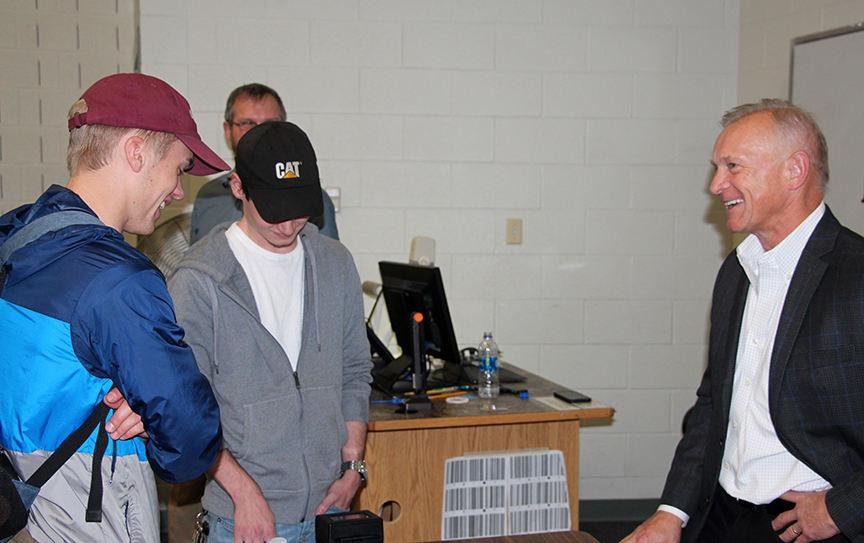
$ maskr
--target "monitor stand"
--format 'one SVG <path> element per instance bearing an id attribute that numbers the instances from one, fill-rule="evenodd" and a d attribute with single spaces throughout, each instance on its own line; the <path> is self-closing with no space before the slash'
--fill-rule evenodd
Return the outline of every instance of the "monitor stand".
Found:
<path id="1" fill-rule="evenodd" d="M 422 328 L 423 315 L 416 311 L 412 316 L 413 354 L 412 360 L 413 364 L 413 369 L 412 382 L 414 395 L 403 401 L 402 407 L 397 412 L 411 413 L 428 410 L 432 410 L 432 402 L 424 393 L 427 389 L 426 384 L 427 372 L 425 343 L 423 335 L 423 326 Z"/>

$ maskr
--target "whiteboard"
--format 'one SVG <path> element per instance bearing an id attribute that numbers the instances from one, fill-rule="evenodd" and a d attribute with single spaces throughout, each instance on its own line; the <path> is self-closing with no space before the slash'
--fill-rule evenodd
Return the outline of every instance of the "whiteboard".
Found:
<path id="1" fill-rule="evenodd" d="M 813 114 L 826 137 L 829 151 L 830 178 L 825 200 L 842 224 L 864 235 L 864 128 L 864 22 L 859 24 L 793 39 L 791 55 L 789 97 L 792 102 Z"/>

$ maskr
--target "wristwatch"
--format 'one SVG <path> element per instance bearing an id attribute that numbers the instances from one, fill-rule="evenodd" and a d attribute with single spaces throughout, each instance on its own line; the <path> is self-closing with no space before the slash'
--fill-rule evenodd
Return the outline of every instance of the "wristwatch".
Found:
<path id="1" fill-rule="evenodd" d="M 345 470 L 354 470 L 358 472 L 360 476 L 362 481 L 366 481 L 368 476 L 367 465 L 365 460 L 352 460 L 343 462 L 341 466 L 341 474 L 344 475 Z"/>

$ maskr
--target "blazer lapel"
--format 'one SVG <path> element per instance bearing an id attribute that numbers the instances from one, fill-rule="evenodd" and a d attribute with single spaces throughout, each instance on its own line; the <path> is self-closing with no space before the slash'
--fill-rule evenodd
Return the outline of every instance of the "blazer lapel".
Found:
<path id="1" fill-rule="evenodd" d="M 720 344 L 727 346 L 725 352 L 719 354 L 724 357 L 723 362 L 720 366 L 722 374 L 717 375 L 717 383 L 722 386 L 719 397 L 722 402 L 722 412 L 728 416 L 731 401 L 735 367 L 744 311 L 750 284 L 745 272 L 738 261 L 736 254 L 732 276 L 728 278 L 728 295 L 724 296 L 721 314 L 726 316 L 724 325 L 718 337 L 726 337 Z"/>
<path id="2" fill-rule="evenodd" d="M 825 213 L 805 246 L 791 281 L 784 303 L 773 348 L 769 381 L 769 405 L 774 406 L 779 396 L 780 386 L 794 343 L 797 337 L 806 312 L 809 307 L 814 294 L 828 266 L 821 256 L 833 250 L 841 226 L 826 205 Z"/>

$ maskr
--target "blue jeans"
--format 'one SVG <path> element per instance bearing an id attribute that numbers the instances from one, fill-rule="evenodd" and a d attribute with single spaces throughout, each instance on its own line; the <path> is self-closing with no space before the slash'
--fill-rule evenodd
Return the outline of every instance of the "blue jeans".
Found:
<path id="1" fill-rule="evenodd" d="M 278 536 L 286 539 L 288 543 L 315 543 L 315 518 L 298 524 L 291 525 L 285 524 L 276 524 L 276 529 Z M 233 519 L 219 517 L 208 512 L 207 515 L 207 520 L 209 524 L 209 532 L 208 543 L 234 543 L 233 527 Z M 331 507 L 326 513 L 330 514 L 344 511 L 335 507 Z"/>

